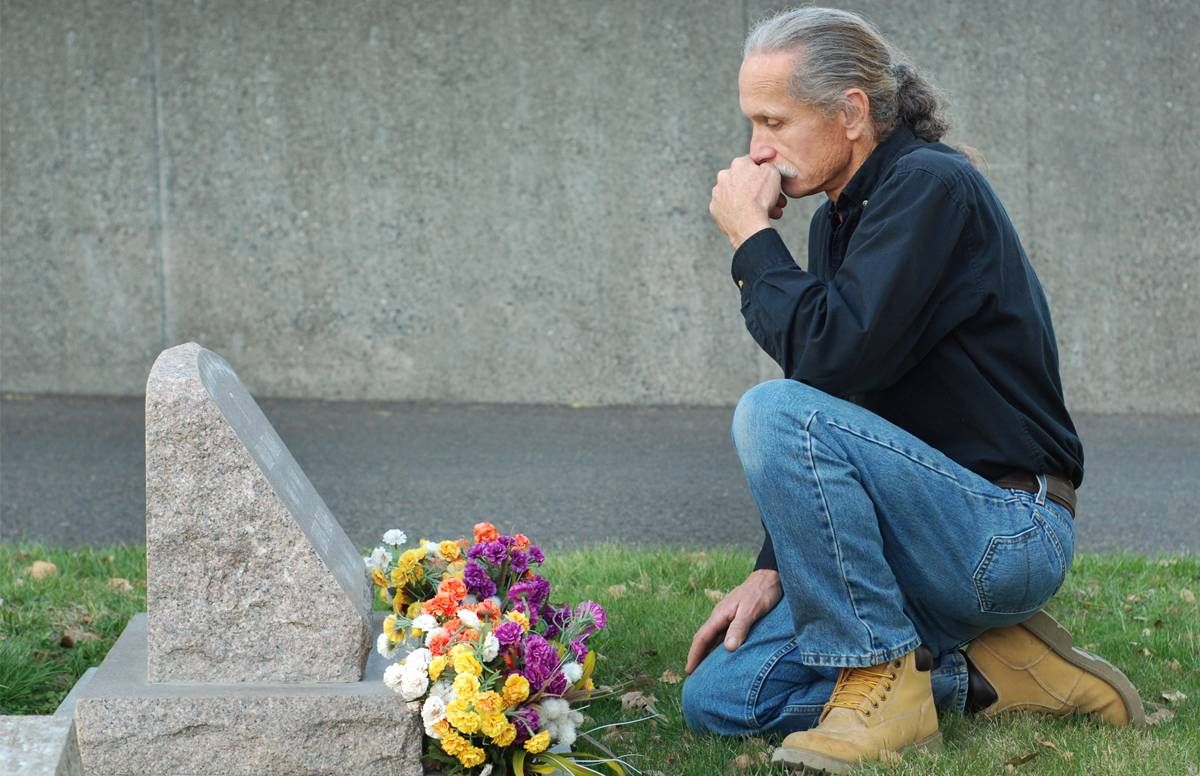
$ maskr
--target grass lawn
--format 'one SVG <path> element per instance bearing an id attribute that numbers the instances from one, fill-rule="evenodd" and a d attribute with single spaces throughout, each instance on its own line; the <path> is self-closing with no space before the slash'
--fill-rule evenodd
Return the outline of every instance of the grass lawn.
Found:
<path id="1" fill-rule="evenodd" d="M 861 773 L 1200 774 L 1200 603 L 1200 557 L 1080 556 L 1065 585 L 1047 609 L 1076 635 L 1076 643 L 1099 652 L 1123 668 L 1161 722 L 1144 730 L 1115 730 L 1081 719 L 1060 720 L 1022 715 L 993 722 L 944 716 L 945 753 L 939 757 L 907 756 L 902 764 L 863 766 Z M 602 602 L 609 610 L 609 629 L 594 642 L 602 656 L 596 681 L 653 694 L 665 721 L 628 726 L 606 744 L 618 753 L 637 752 L 644 756 L 634 761 L 645 771 L 675 776 L 709 776 L 716 773 L 779 774 L 761 761 L 776 739 L 724 739 L 687 732 L 680 711 L 680 684 L 662 680 L 665 670 L 680 674 L 692 634 L 713 606 L 705 590 L 725 591 L 740 582 L 753 564 L 750 553 L 730 551 L 637 551 L 605 547 L 550 557 L 543 572 L 554 583 L 553 599 L 576 602 L 588 598 Z M 34 545 L 0 545 L 0 714 L 50 714 L 86 668 L 99 663 L 132 614 L 145 609 L 145 558 L 142 546 L 65 550 Z M 598 725 L 632 716 L 613 698 L 595 701 L 588 712 Z M 57 572 L 36 580 L 29 569 L 38 560 L 55 563 Z M 1188 697 L 1169 703 L 1161 694 L 1178 692 Z"/>

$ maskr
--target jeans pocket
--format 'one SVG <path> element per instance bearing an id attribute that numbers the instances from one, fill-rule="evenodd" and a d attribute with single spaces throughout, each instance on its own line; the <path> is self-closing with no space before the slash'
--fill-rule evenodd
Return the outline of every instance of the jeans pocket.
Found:
<path id="1" fill-rule="evenodd" d="M 992 537 L 976 569 L 973 579 L 981 612 L 993 614 L 1022 614 L 1035 611 L 1057 592 L 1065 577 L 1067 565 L 1061 545 L 1053 530 L 1038 511 L 1032 513 L 1033 526 L 1014 535 L 1000 535 Z"/>

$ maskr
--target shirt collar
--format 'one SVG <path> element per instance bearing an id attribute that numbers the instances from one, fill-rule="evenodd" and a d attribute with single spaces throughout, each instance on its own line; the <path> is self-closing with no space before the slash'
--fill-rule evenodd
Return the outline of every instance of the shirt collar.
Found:
<path id="1" fill-rule="evenodd" d="M 834 215 L 846 213 L 862 205 L 862 201 L 868 196 L 885 172 L 889 170 L 898 157 L 924 142 L 918 139 L 907 125 L 901 124 L 881 143 L 875 147 L 841 192 L 835 205 L 831 210 Z"/>

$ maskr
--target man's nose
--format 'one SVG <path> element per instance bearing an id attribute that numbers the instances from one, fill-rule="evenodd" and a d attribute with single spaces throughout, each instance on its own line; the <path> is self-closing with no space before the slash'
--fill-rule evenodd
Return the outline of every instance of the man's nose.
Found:
<path id="1" fill-rule="evenodd" d="M 750 146 L 750 157 L 757 165 L 772 160 L 776 155 L 775 150 L 771 145 L 764 140 L 758 137 L 757 132 L 752 135 Z"/>

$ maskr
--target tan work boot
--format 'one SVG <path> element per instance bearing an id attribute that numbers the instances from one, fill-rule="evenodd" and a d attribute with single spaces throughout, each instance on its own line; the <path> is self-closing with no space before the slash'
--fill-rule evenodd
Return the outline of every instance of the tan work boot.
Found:
<path id="1" fill-rule="evenodd" d="M 989 630 L 972 642 L 966 653 L 969 661 L 995 692 L 996 701 L 979 712 L 987 717 L 1009 711 L 1027 711 L 1062 716 L 1072 714 L 1093 714 L 1116 726 L 1144 726 L 1145 717 L 1141 700 L 1135 688 L 1120 670 L 1099 656 L 1073 646 L 1071 635 L 1046 613 L 1040 612 L 1021 624 Z"/>
<path id="2" fill-rule="evenodd" d="M 830 699 L 826 704 L 817 726 L 810 730 L 790 733 L 775 752 L 771 761 L 798 770 L 803 768 L 840 774 L 849 770 L 862 760 L 881 760 L 913 746 L 941 751 L 941 739 L 931 686 L 930 671 L 932 660 L 930 653 L 923 648 L 890 662 L 871 667 L 842 669 Z"/>

